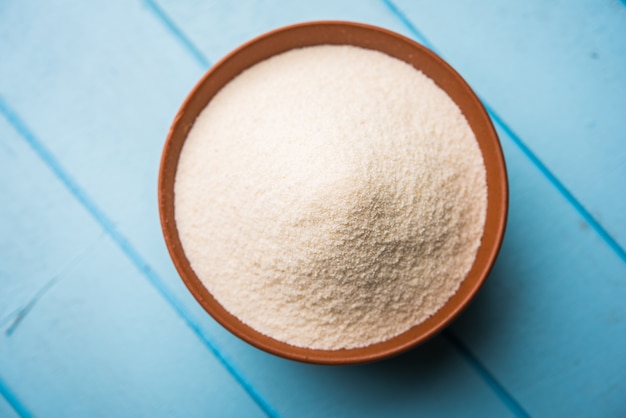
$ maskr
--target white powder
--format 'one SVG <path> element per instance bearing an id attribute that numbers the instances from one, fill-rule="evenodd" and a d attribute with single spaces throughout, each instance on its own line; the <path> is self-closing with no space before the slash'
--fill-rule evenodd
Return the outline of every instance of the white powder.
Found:
<path id="1" fill-rule="evenodd" d="M 455 293 L 473 263 L 483 231 L 486 209 L 486 184 L 484 163 L 473 133 L 456 104 L 426 76 L 405 63 L 378 52 L 347 46 L 319 46 L 289 51 L 255 65 L 226 85 L 197 118 L 181 153 L 175 184 L 175 214 L 182 245 L 195 273 L 225 309 L 261 333 L 296 346 L 330 350 L 365 346 L 394 337 L 431 316 Z"/>

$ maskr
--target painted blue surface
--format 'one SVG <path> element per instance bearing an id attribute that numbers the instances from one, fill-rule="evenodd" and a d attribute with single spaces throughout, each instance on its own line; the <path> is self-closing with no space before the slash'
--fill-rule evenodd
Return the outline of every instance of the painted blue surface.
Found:
<path id="1" fill-rule="evenodd" d="M 626 171 L 626 9 L 619 1 L 529 2 L 502 4 L 497 2 L 345 1 L 291 2 L 246 0 L 238 2 L 152 0 L 123 2 L 1 2 L 0 7 L 0 394 L 0 417 L 39 416 L 585 416 L 626 416 L 626 263 L 624 259 L 626 198 L 623 183 Z M 316 19 L 352 20 L 383 26 L 429 44 L 461 72 L 493 111 L 507 160 L 511 192 L 510 219 L 501 255 L 485 288 L 463 316 L 442 335 L 406 355 L 381 363 L 346 367 L 320 367 L 283 360 L 254 349 L 223 330 L 193 300 L 174 271 L 161 238 L 156 202 L 156 179 L 162 143 L 178 106 L 208 65 L 253 36 L 282 25 Z"/>
<path id="2" fill-rule="evenodd" d="M 5 418 L 32 417 L 31 413 L 14 394 L 11 389 L 1 378 L 0 380 L 0 416 Z"/>
<path id="3" fill-rule="evenodd" d="M 534 1 L 497 3 L 486 0 L 469 2 L 457 1 L 434 2 L 396 0 L 395 4 L 449 62 L 459 70 L 472 86 L 497 112 L 571 193 L 624 249 L 626 245 L 626 199 L 617 199 L 615 187 L 626 177 L 626 152 L 624 148 L 626 127 L 626 6 L 615 0 Z"/>
<path id="4" fill-rule="evenodd" d="M 3 253 L 3 267 L 0 291 L 3 295 L 13 293 L 16 308 L 3 315 L 0 324 L 0 375 L 7 390 L 1 393 L 17 412 L 31 411 L 34 416 L 96 416 L 105 412 L 111 416 L 205 416 L 209 414 L 237 416 L 263 416 L 263 412 L 236 379 L 211 352 L 173 308 L 94 218 L 23 136 L 0 116 L 0 132 L 6 152 L 0 153 L 0 165 L 9 181 L 1 183 L 2 196 L 12 205 L 2 205 L 2 219 L 16 217 L 3 211 L 5 207 L 19 208 L 20 218 L 32 220 L 12 225 L 10 233 L 0 235 L 3 249 L 18 241 L 24 249 L 15 254 Z M 55 238 L 57 247 L 65 248 L 66 253 L 40 263 L 31 263 L 26 257 L 42 236 Z M 20 285 L 21 279 L 29 276 L 36 277 L 39 281 Z M 213 401 L 219 396 L 225 397 L 219 404 Z M 30 178 L 29 182 L 15 182 L 21 178 Z M 194 404 L 194 409 L 185 409 L 186 404 Z"/>

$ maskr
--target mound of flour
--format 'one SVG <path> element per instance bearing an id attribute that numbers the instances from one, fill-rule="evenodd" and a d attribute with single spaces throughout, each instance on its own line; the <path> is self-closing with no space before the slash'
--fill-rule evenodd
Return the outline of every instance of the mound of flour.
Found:
<path id="1" fill-rule="evenodd" d="M 328 350 L 366 346 L 395 336 L 430 317 L 455 293 L 472 265 L 481 240 L 486 210 L 487 194 L 484 163 L 473 133 L 458 107 L 431 79 L 407 64 L 382 53 L 349 46 L 318 46 L 288 51 L 249 68 L 224 87 L 198 117 L 187 138 L 180 157 L 175 184 L 175 217 L 182 245 L 195 273 L 224 308 L 259 332 L 292 345 Z"/>

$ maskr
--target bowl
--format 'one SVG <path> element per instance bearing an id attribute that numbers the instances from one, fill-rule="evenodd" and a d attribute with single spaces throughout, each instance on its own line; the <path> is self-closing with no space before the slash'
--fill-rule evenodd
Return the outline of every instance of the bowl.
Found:
<path id="1" fill-rule="evenodd" d="M 468 305 L 485 281 L 494 263 L 503 239 L 508 209 L 508 190 L 505 164 L 498 138 L 488 115 L 480 101 L 468 85 L 454 69 L 432 51 L 405 37 L 381 28 L 352 22 L 320 21 L 287 26 L 262 35 L 237 48 L 212 67 L 192 90 L 182 105 L 171 126 L 162 154 L 158 185 L 158 196 L 161 225 L 168 250 L 182 280 L 199 303 L 210 315 L 233 334 L 262 350 L 289 359 L 316 364 L 350 364 L 374 361 L 397 355 L 431 338 L 452 322 Z M 440 310 L 425 321 L 392 339 L 360 348 L 333 350 L 324 350 L 296 347 L 261 334 L 228 312 L 207 290 L 193 271 L 182 247 L 174 216 L 174 184 L 180 153 L 188 133 L 197 117 L 216 93 L 232 79 L 249 67 L 272 56 L 296 48 L 323 44 L 350 45 L 379 51 L 408 63 L 424 73 L 449 95 L 462 111 L 477 139 L 485 164 L 488 195 L 484 233 L 472 267 L 457 291 Z"/>

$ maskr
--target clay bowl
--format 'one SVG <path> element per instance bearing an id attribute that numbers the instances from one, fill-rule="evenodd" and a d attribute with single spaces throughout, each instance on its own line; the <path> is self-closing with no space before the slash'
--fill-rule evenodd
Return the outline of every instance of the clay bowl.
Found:
<path id="1" fill-rule="evenodd" d="M 349 364 L 373 361 L 396 355 L 421 343 L 435 335 L 454 320 L 470 302 L 481 287 L 494 263 L 504 235 L 508 204 L 508 190 L 505 164 L 497 135 L 483 106 L 468 85 L 454 69 L 430 50 L 405 37 L 377 27 L 347 22 L 312 22 L 281 28 L 260 36 L 237 48 L 210 69 L 193 89 L 181 107 L 173 122 L 163 150 L 158 187 L 160 217 L 165 240 L 172 259 L 183 281 L 197 300 L 210 315 L 236 336 L 265 351 L 289 359 L 318 364 Z M 362 348 L 335 350 L 320 350 L 295 347 L 263 335 L 243 323 L 223 308 L 202 284 L 192 269 L 181 245 L 174 217 L 174 182 L 180 152 L 187 135 L 196 118 L 218 91 L 233 78 L 247 68 L 274 55 L 296 48 L 322 44 L 347 44 L 380 51 L 406 62 L 425 73 L 456 102 L 468 121 L 479 143 L 486 167 L 488 192 L 488 202 L 485 230 L 474 264 L 456 294 L 435 314 L 427 320 L 392 339 Z"/>

